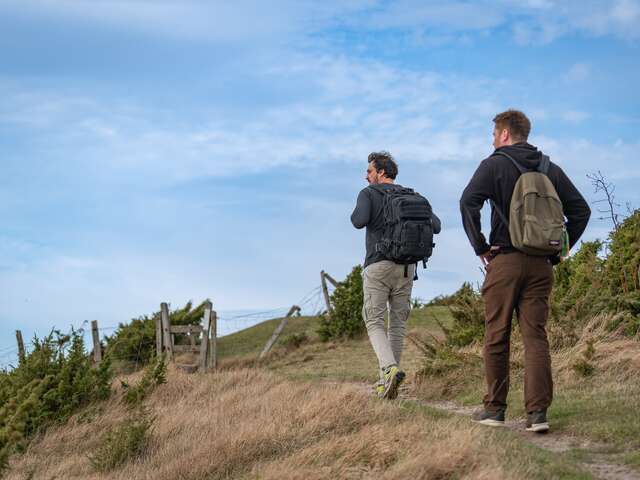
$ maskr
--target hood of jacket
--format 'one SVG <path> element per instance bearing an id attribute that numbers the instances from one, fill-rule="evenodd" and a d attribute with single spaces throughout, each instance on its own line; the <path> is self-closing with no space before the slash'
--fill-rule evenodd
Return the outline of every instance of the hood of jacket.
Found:
<path id="1" fill-rule="evenodd" d="M 524 142 L 498 148 L 494 152 L 504 152 L 511 156 L 524 167 L 530 170 L 536 170 L 542 158 L 542 152 L 534 146 Z"/>

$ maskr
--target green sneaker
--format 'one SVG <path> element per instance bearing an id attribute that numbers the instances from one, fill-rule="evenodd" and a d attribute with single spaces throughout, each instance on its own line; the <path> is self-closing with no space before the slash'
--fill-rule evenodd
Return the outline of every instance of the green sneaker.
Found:
<path id="1" fill-rule="evenodd" d="M 382 398 L 384 394 L 384 382 L 381 380 L 377 382 L 375 389 L 376 393 L 378 397 Z"/>
<path id="2" fill-rule="evenodd" d="M 405 373 L 401 370 L 395 365 L 386 368 L 384 372 L 383 377 L 384 382 L 381 397 L 388 399 L 393 399 L 397 398 L 398 394 L 398 389 L 405 377 Z"/>

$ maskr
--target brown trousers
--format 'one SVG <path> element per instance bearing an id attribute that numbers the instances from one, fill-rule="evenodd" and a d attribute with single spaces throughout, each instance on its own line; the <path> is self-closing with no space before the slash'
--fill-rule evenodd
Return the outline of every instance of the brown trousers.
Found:
<path id="1" fill-rule="evenodd" d="M 527 413 L 548 408 L 552 401 L 553 387 L 549 346 L 545 329 L 549 312 L 549 298 L 553 283 L 553 275 L 552 266 L 546 257 L 531 256 L 518 252 L 498 254 L 489 264 L 482 291 L 485 302 L 485 314 L 484 362 L 487 387 L 487 393 L 484 399 L 485 408 L 490 411 L 506 408 L 509 385 L 509 368 L 510 338 L 512 317 L 515 309 L 523 340 L 525 356 L 525 381 L 524 389 L 525 405 Z"/>

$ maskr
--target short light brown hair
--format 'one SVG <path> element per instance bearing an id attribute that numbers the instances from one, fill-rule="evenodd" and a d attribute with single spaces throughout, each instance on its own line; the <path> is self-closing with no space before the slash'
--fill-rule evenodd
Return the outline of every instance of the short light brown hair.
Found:
<path id="1" fill-rule="evenodd" d="M 493 120 L 497 129 L 500 131 L 504 129 L 508 130 L 512 139 L 516 142 L 526 142 L 528 138 L 531 129 L 531 125 L 530 121 L 524 113 L 518 110 L 510 109 L 495 116 Z"/>

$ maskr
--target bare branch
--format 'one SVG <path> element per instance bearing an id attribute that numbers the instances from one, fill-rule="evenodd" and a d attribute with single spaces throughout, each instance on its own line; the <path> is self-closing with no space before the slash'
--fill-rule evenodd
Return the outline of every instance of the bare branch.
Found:
<path id="1" fill-rule="evenodd" d="M 621 205 L 615 202 L 615 185 L 611 182 L 607 181 L 603 174 L 599 170 L 595 173 L 587 174 L 587 177 L 591 182 L 595 189 L 595 193 L 603 193 L 606 198 L 598 199 L 592 203 L 606 203 L 606 208 L 602 210 L 598 209 L 598 212 L 607 214 L 607 217 L 600 217 L 601 220 L 610 219 L 613 224 L 614 230 L 618 229 L 620 225 L 620 215 L 615 211 Z"/>

